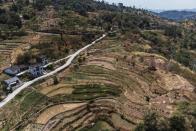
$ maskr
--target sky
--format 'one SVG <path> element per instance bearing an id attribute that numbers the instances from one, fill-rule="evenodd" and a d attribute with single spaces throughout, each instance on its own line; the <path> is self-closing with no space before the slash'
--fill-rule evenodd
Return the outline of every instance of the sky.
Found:
<path id="1" fill-rule="evenodd" d="M 180 9 L 192 9 L 196 8 L 196 0 L 103 0 L 106 1 L 110 3 L 124 3 L 124 5 L 129 6 L 134 6 L 138 8 L 153 9 L 161 9 L 165 10 Z"/>

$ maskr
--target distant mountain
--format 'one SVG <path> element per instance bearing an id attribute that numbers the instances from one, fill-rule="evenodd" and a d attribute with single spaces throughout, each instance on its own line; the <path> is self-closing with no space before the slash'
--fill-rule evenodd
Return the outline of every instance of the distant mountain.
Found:
<path id="1" fill-rule="evenodd" d="M 159 15 L 161 17 L 173 20 L 179 20 L 192 19 L 196 20 L 196 12 L 192 11 L 179 11 L 176 10 L 172 11 L 164 11 L 156 14 Z"/>
<path id="2" fill-rule="evenodd" d="M 192 12 L 196 12 L 196 8 L 192 8 L 194 9 L 175 9 L 171 10 L 161 9 L 147 9 L 147 10 L 155 13 L 159 13 L 167 11 L 185 11 Z"/>
<path id="3" fill-rule="evenodd" d="M 187 11 L 196 12 L 196 8 L 194 9 L 186 9 L 182 11 Z"/>

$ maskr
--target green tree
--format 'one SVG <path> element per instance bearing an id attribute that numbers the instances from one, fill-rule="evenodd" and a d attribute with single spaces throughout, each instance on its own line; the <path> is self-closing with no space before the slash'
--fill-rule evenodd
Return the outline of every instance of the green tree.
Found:
<path id="1" fill-rule="evenodd" d="M 11 14 L 10 12 L 7 22 L 8 25 L 15 26 L 19 28 L 23 27 L 22 26 L 22 23 L 20 18 L 17 14 L 12 12 Z"/>
<path id="2" fill-rule="evenodd" d="M 149 113 L 145 116 L 144 121 L 144 123 L 145 131 L 157 131 L 158 130 L 157 127 L 157 117 L 156 113 Z"/>
<path id="3" fill-rule="evenodd" d="M 165 30 L 165 35 L 170 36 L 175 38 L 178 37 L 182 37 L 182 31 L 179 27 L 175 26 L 169 26 L 171 27 L 166 27 Z"/>
<path id="4" fill-rule="evenodd" d="M 57 77 L 55 77 L 57 76 L 53 77 L 53 81 L 54 85 L 57 85 L 59 82 Z"/>
<path id="5" fill-rule="evenodd" d="M 140 123 L 135 129 L 135 131 L 145 131 L 145 129 L 144 124 Z"/>
<path id="6" fill-rule="evenodd" d="M 51 0 L 35 0 L 34 4 L 34 8 L 35 8 L 39 10 L 43 10 L 44 8 L 50 4 L 51 4 Z"/>
<path id="7" fill-rule="evenodd" d="M 169 119 L 170 126 L 170 130 L 173 131 L 185 131 L 186 130 L 185 125 L 185 119 L 181 116 L 174 116 Z"/>

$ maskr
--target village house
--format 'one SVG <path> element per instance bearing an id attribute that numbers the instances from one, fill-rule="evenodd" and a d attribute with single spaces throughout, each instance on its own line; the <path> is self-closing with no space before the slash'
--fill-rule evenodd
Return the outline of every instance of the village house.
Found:
<path id="1" fill-rule="evenodd" d="M 3 85 L 5 90 L 9 92 L 9 93 L 13 91 L 22 85 L 22 81 L 19 81 L 21 80 L 17 77 L 12 77 L 14 78 L 11 78 L 2 82 Z"/>
<path id="2" fill-rule="evenodd" d="M 16 65 L 9 67 L 5 69 L 4 70 L 3 72 L 8 75 L 13 76 L 15 76 L 22 71 L 27 69 L 27 66 L 23 65 Z"/>
<path id="3" fill-rule="evenodd" d="M 44 74 L 44 70 L 42 65 L 40 64 L 34 64 L 36 65 L 29 66 L 29 72 L 31 75 L 31 76 L 35 78 L 43 75 Z"/>
<path id="4" fill-rule="evenodd" d="M 37 58 L 37 62 L 40 63 L 42 64 L 40 65 L 44 65 L 43 66 L 49 63 L 48 59 L 44 56 L 39 56 L 41 57 Z"/>

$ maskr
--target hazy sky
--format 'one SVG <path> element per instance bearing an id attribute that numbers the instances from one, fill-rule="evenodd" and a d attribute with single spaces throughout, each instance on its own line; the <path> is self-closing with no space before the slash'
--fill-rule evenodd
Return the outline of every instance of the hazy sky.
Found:
<path id="1" fill-rule="evenodd" d="M 136 7 L 150 9 L 191 9 L 196 8 L 196 0 L 104 0 L 110 3 L 124 3 L 124 5 L 132 6 L 135 5 Z"/>

